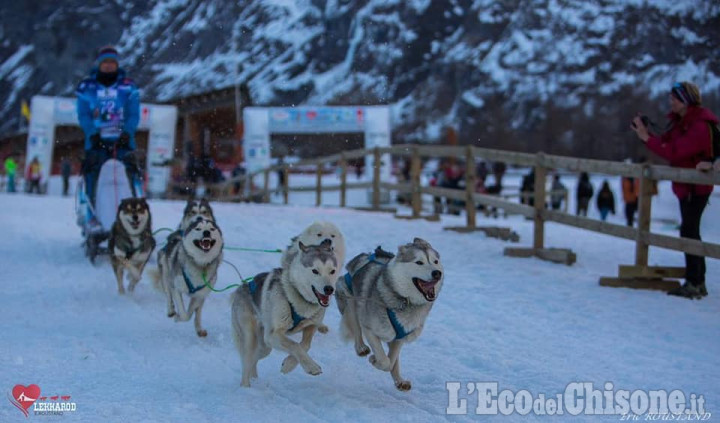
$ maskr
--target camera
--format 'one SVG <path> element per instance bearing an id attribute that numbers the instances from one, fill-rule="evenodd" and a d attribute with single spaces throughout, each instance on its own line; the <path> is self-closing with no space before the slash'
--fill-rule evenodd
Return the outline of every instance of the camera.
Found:
<path id="1" fill-rule="evenodd" d="M 645 115 L 641 115 L 640 117 L 643 124 L 646 128 L 650 127 L 650 126 L 652 123 L 649 118 L 649 117 Z M 636 129 L 636 125 L 633 118 L 633 121 L 631 121 L 631 126 Z"/>

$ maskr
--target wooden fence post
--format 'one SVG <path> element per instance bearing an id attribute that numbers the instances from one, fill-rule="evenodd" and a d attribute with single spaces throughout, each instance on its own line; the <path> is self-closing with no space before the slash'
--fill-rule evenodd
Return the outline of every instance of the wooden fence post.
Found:
<path id="1" fill-rule="evenodd" d="M 289 201 L 289 167 L 286 163 L 283 166 L 283 179 L 282 183 L 283 199 L 285 205 L 287 205 Z"/>
<path id="2" fill-rule="evenodd" d="M 414 147 L 412 153 L 410 175 L 411 181 L 411 194 L 412 216 L 415 218 L 419 218 L 421 213 L 422 203 L 420 179 L 421 169 L 421 160 L 418 147 Z"/>
<path id="3" fill-rule="evenodd" d="M 466 210 L 467 228 L 476 228 L 476 213 L 477 209 L 473 197 L 475 190 L 476 178 L 475 160 L 471 144 L 466 147 L 466 169 L 465 173 L 466 191 Z"/>
<path id="4" fill-rule="evenodd" d="M 645 238 L 645 234 L 649 233 L 650 229 L 651 210 L 652 202 L 652 180 L 648 177 L 649 171 L 648 165 L 644 165 L 642 169 L 642 175 L 640 179 L 638 205 L 638 238 L 636 241 L 636 251 L 635 266 L 648 267 L 648 260 L 649 246 Z"/>
<path id="5" fill-rule="evenodd" d="M 340 179 L 341 177 L 340 184 L 340 207 L 346 207 L 346 192 L 347 170 L 347 161 L 344 156 L 344 153 L 341 153 L 340 166 L 341 170 Z"/>
<path id="6" fill-rule="evenodd" d="M 381 158 L 379 147 L 375 147 L 373 153 L 373 179 L 372 183 L 373 188 L 372 197 L 372 208 L 376 210 L 380 208 L 380 180 Z"/>
<path id="7" fill-rule="evenodd" d="M 316 177 L 316 207 L 319 207 L 321 205 L 322 189 L 322 163 L 317 164 Z"/>
<path id="8" fill-rule="evenodd" d="M 546 181 L 547 169 L 543 166 L 544 158 L 543 153 L 538 153 L 536 159 L 535 172 L 534 191 L 533 195 L 535 212 L 534 223 L 534 235 L 533 248 L 539 250 L 544 248 L 544 222 L 542 216 L 543 211 L 545 210 L 546 198 Z"/>
<path id="9" fill-rule="evenodd" d="M 263 194 L 262 198 L 264 203 L 269 203 L 270 199 L 269 190 L 269 169 L 265 169 L 263 175 Z"/>

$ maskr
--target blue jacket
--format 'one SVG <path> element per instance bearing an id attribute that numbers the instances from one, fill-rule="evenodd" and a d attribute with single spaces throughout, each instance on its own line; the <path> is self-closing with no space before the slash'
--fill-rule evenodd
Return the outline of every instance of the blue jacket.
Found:
<path id="1" fill-rule="evenodd" d="M 77 101 L 77 112 L 80 125 L 85 135 L 85 150 L 89 150 L 93 146 L 89 138 L 93 135 L 99 133 L 104 142 L 115 142 L 123 131 L 130 135 L 130 147 L 133 151 L 136 147 L 135 134 L 140 120 L 140 110 L 139 91 L 132 79 L 126 77 L 124 70 L 118 68 L 118 78 L 113 85 L 106 87 L 96 80 L 98 69 L 94 68 L 90 73 L 90 77 L 82 81 L 76 89 Z"/>

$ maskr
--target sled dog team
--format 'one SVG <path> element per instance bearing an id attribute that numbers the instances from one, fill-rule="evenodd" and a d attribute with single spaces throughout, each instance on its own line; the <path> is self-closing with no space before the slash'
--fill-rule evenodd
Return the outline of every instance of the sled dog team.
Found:
<path id="1" fill-rule="evenodd" d="M 341 318 L 342 339 L 353 342 L 357 356 L 369 356 L 369 362 L 377 369 L 389 372 L 398 390 L 411 390 L 411 383 L 400 375 L 400 352 L 403 345 L 418 338 L 428 315 L 443 285 L 443 269 L 438 252 L 427 242 L 419 238 L 399 247 L 396 254 L 377 248 L 374 252 L 357 255 L 346 264 L 347 273 L 341 272 L 345 259 L 345 241 L 339 229 L 331 222 L 315 222 L 293 239 L 282 255 L 280 267 L 256 275 L 232 294 L 231 319 L 233 338 L 242 360 L 242 386 L 250 387 L 250 380 L 257 377 L 257 363 L 275 348 L 287 354 L 281 366 L 281 373 L 289 373 L 299 365 L 309 375 L 318 375 L 323 371 L 308 353 L 315 333 L 327 333 L 329 329 L 323 322 L 331 296 L 335 295 Z M 217 279 L 217 271 L 223 256 L 224 240 L 209 203 L 204 200 L 188 200 L 178 229 L 167 237 L 167 242 L 157 253 L 157 268 L 149 270 L 155 288 L 165 293 L 167 298 L 167 316 L 177 321 L 189 321 L 193 316 L 197 336 L 208 336 L 201 323 L 202 307 Z M 109 241 L 112 265 L 120 294 L 124 293 L 123 275 L 127 270 L 128 290 L 133 291 L 156 245 L 152 236 L 150 211 L 145 198 L 128 198 L 120 203 Z M 301 333 L 300 343 L 290 337 Z"/>

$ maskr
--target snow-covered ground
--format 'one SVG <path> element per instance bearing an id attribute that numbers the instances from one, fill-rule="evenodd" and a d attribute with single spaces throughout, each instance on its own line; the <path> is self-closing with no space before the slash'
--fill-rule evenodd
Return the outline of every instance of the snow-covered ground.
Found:
<path id="1" fill-rule="evenodd" d="M 461 398 L 467 398 L 468 416 L 447 416 L 448 396 L 445 382 L 499 382 L 500 389 L 525 390 L 550 397 L 563 392 L 568 382 L 592 381 L 599 390 L 609 380 L 616 389 L 676 389 L 705 396 L 705 409 L 720 416 L 720 371 L 716 363 L 720 348 L 720 261 L 708 259 L 708 297 L 698 302 L 672 297 L 657 292 L 599 287 L 598 277 L 616 275 L 617 265 L 633 263 L 634 243 L 555 224 L 546 225 L 547 246 L 573 248 L 579 259 L 571 268 L 534 259 L 515 259 L 502 256 L 506 243 L 478 234 L 460 234 L 443 231 L 442 226 L 463 224 L 463 217 L 443 217 L 442 223 L 398 220 L 387 214 L 374 214 L 328 207 L 313 209 L 314 193 L 290 197 L 299 206 L 215 204 L 215 212 L 229 246 L 280 248 L 312 221 L 323 218 L 335 222 L 346 235 L 348 257 L 381 245 L 391 250 L 417 236 L 427 239 L 440 252 L 444 265 L 446 282 L 419 340 L 403 349 L 403 374 L 413 382 L 413 389 L 405 394 L 396 390 L 389 375 L 375 369 L 339 339 L 339 314 L 333 303 L 326 316 L 330 334 L 317 336 L 309 353 L 324 368 L 321 376 L 311 377 L 298 370 L 286 376 L 279 371 L 284 354 L 275 351 L 259 364 L 259 378 L 250 389 L 240 388 L 241 362 L 231 339 L 229 292 L 210 294 L 202 318 L 209 335 L 203 340 L 196 336 L 191 323 L 175 323 L 165 316 L 165 301 L 144 276 L 134 295 L 120 297 L 108 262 L 93 267 L 83 255 L 79 230 L 74 224 L 73 198 L 0 194 L 0 265 L 3 290 L 0 296 L 0 388 L 8 392 L 17 384 L 39 384 L 43 396 L 70 395 L 78 410 L 55 420 L 88 422 L 365 421 L 475 421 L 477 401 L 462 388 Z M 226 251 L 225 258 L 237 266 L 244 277 L 278 266 L 279 254 Z M 183 208 L 182 202 L 151 200 L 154 228 L 176 226 Z M 720 242 L 720 197 L 713 196 L 703 224 L 703 234 L 708 241 Z M 480 224 L 508 225 L 520 234 L 522 246 L 532 241 L 532 223 L 514 215 L 506 219 L 479 219 Z M 677 206 L 666 182 L 654 202 L 654 216 L 678 220 Z M 683 265 L 682 253 L 651 248 L 650 264 Z M 0 406 L 0 421 L 28 421 L 9 401 Z M 229 265 L 220 268 L 219 287 L 238 282 L 238 277 Z M 542 420 L 548 417 L 514 415 L 481 417 L 493 421 Z M 656 219 L 652 230 L 675 235 L 672 226 Z M 354 191 L 351 202 L 363 203 L 365 191 Z M 329 204 L 338 196 L 335 192 L 324 197 Z M 618 416 L 605 416 L 608 421 L 618 421 Z M 621 208 L 614 221 L 622 222 Z"/>

